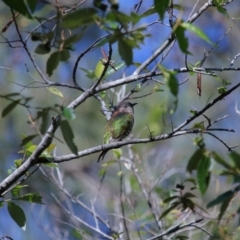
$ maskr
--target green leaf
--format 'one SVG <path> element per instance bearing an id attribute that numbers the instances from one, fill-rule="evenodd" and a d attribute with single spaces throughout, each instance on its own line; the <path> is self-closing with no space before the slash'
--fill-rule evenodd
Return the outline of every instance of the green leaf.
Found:
<path id="1" fill-rule="evenodd" d="M 169 4 L 169 0 L 154 0 L 154 5 L 156 10 L 159 15 L 161 20 L 165 19 L 164 18 L 164 15 L 167 9 Z"/>
<path id="2" fill-rule="evenodd" d="M 63 136 L 63 137 L 69 148 L 73 153 L 77 155 L 78 151 L 78 150 L 74 142 L 73 143 L 74 135 L 70 126 L 68 122 L 69 121 L 64 120 L 62 122 L 61 120 L 60 126 Z"/>
<path id="3" fill-rule="evenodd" d="M 184 180 L 183 183 L 188 182 L 190 182 L 194 185 L 196 185 L 196 179 L 192 178 L 188 178 Z"/>
<path id="4" fill-rule="evenodd" d="M 61 27 L 72 28 L 72 29 L 75 28 L 85 25 L 89 25 L 94 22 L 95 16 L 95 15 L 97 12 L 97 10 L 93 8 L 82 8 L 78 10 L 77 10 L 65 15 L 62 20 Z"/>
<path id="5" fill-rule="evenodd" d="M 108 66 L 108 68 L 105 74 L 104 78 L 108 77 L 109 76 L 117 71 L 121 68 L 125 66 L 125 63 L 123 62 L 121 63 L 111 64 L 115 67 L 114 68 L 110 66 Z M 95 68 L 94 73 L 94 74 L 97 79 L 100 78 L 101 75 L 103 71 L 105 66 L 104 67 L 103 61 L 105 60 L 100 59 Z M 90 72 L 89 69 L 88 72 Z M 83 68 L 82 70 L 84 71 Z"/>
<path id="6" fill-rule="evenodd" d="M 64 49 L 60 51 L 59 52 L 59 60 L 63 62 L 65 62 L 70 58 L 70 54 L 69 50 L 65 49 Z"/>
<path id="7" fill-rule="evenodd" d="M 58 88 L 51 87 L 47 87 L 47 89 L 49 92 L 62 98 L 64 98 L 63 94 L 61 93 L 62 92 L 57 89 Z"/>
<path id="8" fill-rule="evenodd" d="M 47 70 L 47 74 L 50 76 L 52 75 L 54 70 L 56 69 L 58 65 L 60 60 L 60 56 L 59 52 L 55 52 L 51 54 L 47 61 L 47 65 L 46 66 Z"/>
<path id="9" fill-rule="evenodd" d="M 204 40 L 210 44 L 212 44 L 212 43 L 208 37 L 202 30 L 191 23 L 186 22 L 182 22 L 184 23 L 181 23 L 181 26 L 186 29 L 193 32 L 194 33 L 200 38 Z"/>
<path id="10" fill-rule="evenodd" d="M 183 196 L 185 198 L 197 198 L 197 196 L 190 192 L 186 192 Z"/>
<path id="11" fill-rule="evenodd" d="M 142 17 L 140 18 L 147 17 L 156 13 L 156 8 L 153 6 L 140 15 Z"/>
<path id="12" fill-rule="evenodd" d="M 104 99 L 106 95 L 106 91 L 102 91 L 100 92 L 100 96 L 103 100 Z"/>
<path id="13" fill-rule="evenodd" d="M 113 149 L 113 153 L 115 157 L 119 159 L 122 155 L 122 149 L 118 148 L 119 149 Z"/>
<path id="14" fill-rule="evenodd" d="M 49 109 L 43 109 L 41 117 L 42 118 L 40 127 L 40 131 L 41 133 L 45 133 L 47 130 L 49 123 L 48 125 L 49 121 Z"/>
<path id="15" fill-rule="evenodd" d="M 62 107 L 62 115 L 68 119 L 68 120 L 72 120 L 76 118 L 74 111 L 74 109 L 65 107 Z"/>
<path id="16" fill-rule="evenodd" d="M 189 38 L 185 37 L 185 29 L 180 25 L 178 25 L 175 31 L 177 40 L 180 48 L 182 52 L 187 54 L 191 54 L 188 50 L 188 39 Z"/>
<path id="17" fill-rule="evenodd" d="M 168 210 L 163 211 L 159 218 L 159 220 L 163 219 L 166 215 L 176 208 L 179 204 L 180 203 L 172 203 L 174 204 L 167 209 Z"/>
<path id="18" fill-rule="evenodd" d="M 15 96 L 19 96 L 21 94 L 17 92 L 12 92 L 14 93 L 10 93 L 5 95 L 1 95 L 0 97 L 2 98 L 6 98 L 7 99 L 9 97 Z"/>
<path id="19" fill-rule="evenodd" d="M 39 135 L 37 134 L 32 135 L 28 136 L 23 139 L 22 140 L 21 145 L 20 143 L 20 147 L 24 146 L 28 143 L 33 139 Z"/>
<path id="20" fill-rule="evenodd" d="M 51 50 L 50 42 L 48 42 L 44 44 L 39 44 L 36 48 L 34 52 L 38 54 L 48 54 Z"/>
<path id="21" fill-rule="evenodd" d="M 98 173 L 99 177 L 102 177 L 106 174 L 107 168 L 104 167 L 100 169 Z"/>
<path id="22" fill-rule="evenodd" d="M 233 151 L 229 154 L 229 156 L 232 160 L 234 164 L 237 169 L 240 169 L 240 156 L 237 152 Z"/>
<path id="23" fill-rule="evenodd" d="M 230 17 L 226 9 L 227 8 L 225 8 L 220 5 L 216 6 L 216 7 L 219 13 L 223 14 L 224 15 L 229 18 Z"/>
<path id="24" fill-rule="evenodd" d="M 117 71 L 115 71 L 116 69 L 118 71 L 120 69 L 126 65 L 124 64 L 126 63 L 123 62 L 114 64 L 113 63 L 115 70 L 113 68 L 111 67 L 109 67 L 105 75 L 105 77 L 109 76 Z"/>
<path id="25" fill-rule="evenodd" d="M 3 0 L 4 3 L 14 10 L 20 13 L 26 17 L 32 19 L 32 16 L 28 9 L 28 7 L 26 5 L 24 0 Z"/>
<path id="26" fill-rule="evenodd" d="M 55 31 L 51 31 L 47 33 L 37 32 L 33 32 L 31 35 L 31 40 L 34 41 L 41 41 L 43 46 L 39 47 L 40 54 L 44 54 L 46 50 L 47 49 L 51 49 L 51 41 L 53 38 L 55 33 L 53 32 Z M 43 52 L 43 53 L 41 52 L 42 50 Z M 44 49 L 41 49 L 42 48 Z"/>
<path id="27" fill-rule="evenodd" d="M 52 162 L 50 163 L 43 163 L 43 165 L 48 167 L 57 168 L 58 166 L 58 164 Z M 53 158 L 53 160 L 54 160 L 54 159 Z"/>
<path id="28" fill-rule="evenodd" d="M 165 79 L 170 90 L 172 94 L 176 97 L 177 97 L 178 93 L 178 83 L 176 78 L 175 75 L 170 72 L 169 77 L 166 79 Z"/>
<path id="29" fill-rule="evenodd" d="M 97 79 L 99 79 L 102 74 L 104 70 L 105 66 L 103 63 L 103 61 L 104 60 L 100 59 L 97 64 L 95 68 L 94 73 Z"/>
<path id="30" fill-rule="evenodd" d="M 205 156 L 199 161 L 197 169 L 197 182 L 201 193 L 204 194 L 206 191 L 208 187 L 210 179 L 210 174 L 209 169 L 211 164 L 211 160 L 206 156 Z"/>
<path id="31" fill-rule="evenodd" d="M 171 93 L 176 97 L 177 97 L 179 89 L 178 83 L 176 78 L 175 76 L 175 72 L 167 70 L 167 69 L 160 65 L 158 66 L 162 73 L 164 77 L 164 79 L 166 83 L 169 88 Z"/>
<path id="32" fill-rule="evenodd" d="M 18 101 L 14 101 L 12 102 L 3 109 L 2 114 L 2 118 L 6 116 L 19 104 L 20 100 L 16 100 Z"/>
<path id="33" fill-rule="evenodd" d="M 23 153 L 25 156 L 26 159 L 28 157 L 36 150 L 37 146 L 38 145 L 31 145 L 31 146 L 27 148 L 26 149 L 24 145 L 23 148 L 24 150 L 19 151 L 18 153 Z"/>
<path id="34" fill-rule="evenodd" d="M 218 220 L 219 222 L 222 218 L 224 214 L 231 202 L 232 198 L 232 197 L 229 196 L 222 204 L 220 208 L 220 211 L 218 216 Z"/>
<path id="35" fill-rule="evenodd" d="M 71 46 L 72 44 L 73 43 L 78 42 L 83 37 L 83 33 L 79 33 L 81 34 L 76 34 L 69 37 L 70 38 L 65 39 L 63 43 L 64 43 L 64 46 L 65 48 Z"/>
<path id="36" fill-rule="evenodd" d="M 19 197 L 20 195 L 20 190 L 23 188 L 29 186 L 27 185 L 16 185 L 11 191 L 12 196 L 15 197 Z"/>
<path id="37" fill-rule="evenodd" d="M 200 160 L 204 157 L 204 151 L 206 150 L 202 149 L 197 149 L 193 155 L 191 157 L 188 162 L 188 164 L 186 170 L 191 173 L 192 173 L 193 170 L 196 170 Z"/>
<path id="38" fill-rule="evenodd" d="M 178 198 L 178 196 L 172 196 L 170 197 L 169 197 L 163 200 L 164 203 L 167 203 L 172 201 L 173 200 Z"/>
<path id="39" fill-rule="evenodd" d="M 78 68 L 80 69 L 86 73 L 87 73 L 86 76 L 87 77 L 90 79 L 95 80 L 96 80 L 95 72 L 94 71 L 83 68 Z"/>
<path id="40" fill-rule="evenodd" d="M 119 39 L 118 43 L 118 47 L 119 53 L 122 59 L 126 64 L 128 66 L 132 64 L 133 60 L 133 49 L 128 45 L 124 39 Z"/>
<path id="41" fill-rule="evenodd" d="M 44 204 L 42 201 L 42 196 L 41 196 L 37 193 L 30 193 L 28 194 L 27 194 L 17 198 L 19 200 L 26 201 L 32 203 Z"/>
<path id="42" fill-rule="evenodd" d="M 24 0 L 25 4 L 28 6 L 32 13 L 34 13 L 37 3 L 37 1 L 33 0 Z M 9 0 L 11 1 L 13 0 Z"/>
<path id="43" fill-rule="evenodd" d="M 210 208 L 223 202 L 228 199 L 233 197 L 235 193 L 234 191 L 230 190 L 226 192 L 218 196 L 218 197 L 211 201 L 207 204 L 207 208 Z"/>
<path id="44" fill-rule="evenodd" d="M 184 11 L 184 9 L 181 5 L 177 4 L 173 4 L 173 8 L 181 11 Z"/>
<path id="45" fill-rule="evenodd" d="M 30 141 L 29 141 L 24 145 L 23 146 L 24 151 L 25 150 L 32 146 L 34 144 Z M 21 138 L 22 140 L 26 138 L 27 136 L 23 133 L 21 133 Z"/>
<path id="46" fill-rule="evenodd" d="M 26 228 L 26 218 L 24 212 L 21 207 L 20 207 L 14 203 L 12 202 L 8 202 L 8 211 L 13 220 L 17 223 L 17 225 L 23 229 L 24 231 Z"/>
<path id="47" fill-rule="evenodd" d="M 18 168 L 22 165 L 23 159 L 16 159 L 15 161 L 14 159 L 14 164 L 16 168 Z"/>
<path id="48" fill-rule="evenodd" d="M 211 156 L 216 162 L 220 164 L 224 167 L 229 170 L 233 168 L 230 164 L 223 159 L 220 155 L 215 152 L 213 152 L 212 151 Z"/>
<path id="49" fill-rule="evenodd" d="M 73 238 L 76 239 L 80 239 L 78 240 L 84 239 L 84 235 L 83 235 L 78 231 L 80 230 L 74 229 L 71 231 L 71 236 L 75 237 Z"/>

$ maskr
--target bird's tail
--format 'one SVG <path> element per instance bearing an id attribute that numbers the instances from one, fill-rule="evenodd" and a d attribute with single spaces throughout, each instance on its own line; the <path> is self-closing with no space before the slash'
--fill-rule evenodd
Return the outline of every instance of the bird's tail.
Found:
<path id="1" fill-rule="evenodd" d="M 108 151 L 102 151 L 98 158 L 97 162 L 99 162 L 99 161 L 104 159 L 105 156 Z"/>

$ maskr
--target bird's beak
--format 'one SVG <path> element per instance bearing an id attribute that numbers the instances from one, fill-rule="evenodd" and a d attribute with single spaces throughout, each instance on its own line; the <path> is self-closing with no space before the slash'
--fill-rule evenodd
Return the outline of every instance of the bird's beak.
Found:
<path id="1" fill-rule="evenodd" d="M 131 106 L 133 107 L 138 104 L 136 103 L 131 103 Z"/>

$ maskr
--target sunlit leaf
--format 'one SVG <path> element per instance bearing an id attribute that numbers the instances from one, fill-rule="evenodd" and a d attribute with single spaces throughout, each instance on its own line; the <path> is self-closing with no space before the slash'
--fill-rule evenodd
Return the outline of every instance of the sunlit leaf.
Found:
<path id="1" fill-rule="evenodd" d="M 120 148 L 116 149 L 113 149 L 113 153 L 115 157 L 119 159 L 122 155 L 122 149 Z"/>
<path id="2" fill-rule="evenodd" d="M 37 147 L 36 145 L 34 145 L 30 146 L 30 147 L 26 149 L 29 153 L 31 153 L 35 151 Z"/>
<path id="3" fill-rule="evenodd" d="M 100 78 L 100 77 L 102 74 L 104 70 L 105 66 L 103 63 L 103 61 L 104 60 L 100 59 L 97 64 L 94 71 L 95 75 L 97 79 Z"/>
<path id="4" fill-rule="evenodd" d="M 16 159 L 15 161 L 14 159 L 14 164 L 16 168 L 18 168 L 22 165 L 23 159 Z"/>
<path id="5" fill-rule="evenodd" d="M 68 120 L 72 120 L 76 118 L 76 116 L 74 112 L 74 109 L 65 107 L 62 107 L 62 115 L 68 119 Z"/>
<path id="6" fill-rule="evenodd" d="M 100 94 L 100 96 L 103 100 L 106 96 L 106 91 L 101 91 Z"/>
<path id="7" fill-rule="evenodd" d="M 57 88 L 51 87 L 47 87 L 47 89 L 49 92 L 62 98 L 64 98 L 64 97 L 61 91 L 60 92 Z"/>

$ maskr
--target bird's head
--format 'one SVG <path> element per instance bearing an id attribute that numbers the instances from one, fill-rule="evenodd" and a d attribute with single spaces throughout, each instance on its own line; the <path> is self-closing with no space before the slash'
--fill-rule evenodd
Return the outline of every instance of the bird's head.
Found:
<path id="1" fill-rule="evenodd" d="M 117 106 L 116 111 L 123 112 L 131 113 L 132 114 L 134 113 L 134 109 L 132 108 L 138 103 L 123 102 L 121 103 Z"/>

